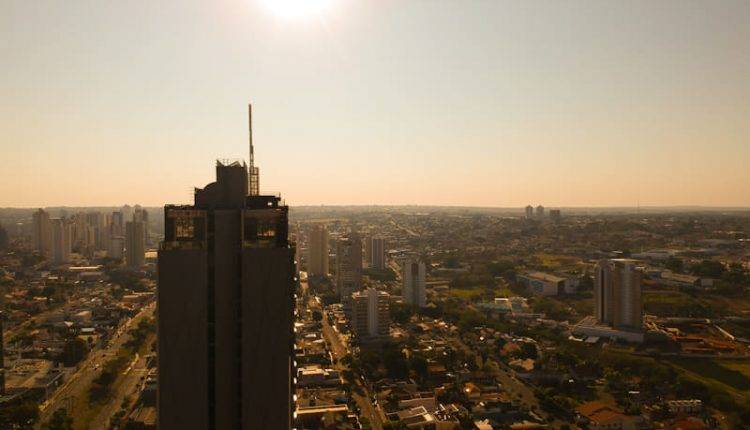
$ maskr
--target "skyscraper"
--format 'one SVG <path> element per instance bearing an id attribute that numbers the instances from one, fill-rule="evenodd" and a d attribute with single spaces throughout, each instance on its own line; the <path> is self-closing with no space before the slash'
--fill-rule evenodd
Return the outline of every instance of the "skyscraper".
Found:
<path id="1" fill-rule="evenodd" d="M 329 236 L 326 224 L 315 224 L 310 228 L 308 238 L 308 259 L 307 264 L 308 274 L 312 276 L 326 277 L 329 273 Z"/>
<path id="2" fill-rule="evenodd" d="M 50 220 L 52 227 L 53 248 L 52 249 L 52 261 L 56 264 L 63 264 L 70 261 L 70 257 L 72 245 L 72 227 L 66 218 L 55 218 Z"/>
<path id="3" fill-rule="evenodd" d="M 42 209 L 38 209 L 32 216 L 32 232 L 34 249 L 38 251 L 46 257 L 50 257 L 52 254 L 53 239 L 52 238 L 52 227 L 49 215 L 47 212 Z"/>
<path id="4" fill-rule="evenodd" d="M 194 206 L 165 206 L 165 238 L 159 249 L 158 262 L 159 287 L 158 292 L 158 404 L 159 426 L 160 430 L 221 429 L 261 430 L 266 429 L 290 429 L 292 418 L 292 369 L 294 341 L 293 327 L 295 280 L 294 249 L 288 238 L 288 208 L 275 196 L 249 195 L 248 169 L 244 163 L 217 163 L 215 182 L 195 191 Z"/>
<path id="5" fill-rule="evenodd" d="M 363 264 L 362 255 L 362 241 L 356 233 L 349 236 L 339 239 L 336 244 L 336 287 L 341 301 L 344 305 L 345 309 L 349 310 L 349 305 L 352 293 L 361 289 L 362 283 Z"/>
<path id="6" fill-rule="evenodd" d="M 127 266 L 134 269 L 139 269 L 145 264 L 145 244 L 144 223 L 140 221 L 129 221 L 126 223 L 125 246 L 125 256 Z"/>
<path id="7" fill-rule="evenodd" d="M 406 303 L 420 307 L 426 306 L 425 289 L 425 263 L 413 258 L 409 258 L 404 261 L 402 267 L 402 293 L 405 304 Z"/>
<path id="8" fill-rule="evenodd" d="M 642 314 L 641 287 L 641 272 L 637 269 L 633 260 L 625 259 L 614 259 L 612 260 L 602 260 L 597 263 L 595 270 L 594 294 L 595 300 L 595 316 L 598 323 L 609 325 L 616 329 L 637 330 L 642 330 L 643 319 Z"/>
<path id="9" fill-rule="evenodd" d="M 385 239 L 381 237 L 368 237 L 365 247 L 368 265 L 372 268 L 381 270 L 385 268 Z"/>
<path id="10" fill-rule="evenodd" d="M 367 341 L 389 336 L 390 318 L 389 314 L 390 300 L 390 296 L 388 293 L 371 288 L 352 293 L 352 328 L 355 334 L 360 341 Z"/>
<path id="11" fill-rule="evenodd" d="M 545 214 L 545 210 L 544 206 L 540 205 L 539 204 L 536 208 L 536 217 L 540 219 L 543 219 Z"/>

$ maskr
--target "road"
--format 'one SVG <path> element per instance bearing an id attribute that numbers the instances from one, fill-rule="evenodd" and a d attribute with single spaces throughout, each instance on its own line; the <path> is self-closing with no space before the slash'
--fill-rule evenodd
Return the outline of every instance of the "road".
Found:
<path id="1" fill-rule="evenodd" d="M 311 297 L 308 301 L 308 308 L 319 310 L 323 313 L 322 326 L 323 335 L 331 350 L 332 354 L 336 360 L 335 368 L 341 372 L 348 367 L 341 363 L 341 359 L 349 354 L 349 348 L 343 344 L 340 334 L 329 324 L 327 316 L 322 308 L 315 298 Z M 370 422 L 373 429 L 378 430 L 382 430 L 382 419 L 378 410 L 373 406 L 371 401 L 372 397 L 366 386 L 360 380 L 356 380 L 356 384 L 364 395 L 359 394 L 354 389 L 351 394 L 361 411 L 361 415 L 367 417 Z M 306 284 L 301 287 L 306 290 Z"/>
<path id="2" fill-rule="evenodd" d="M 102 368 L 111 358 L 115 356 L 129 338 L 127 334 L 128 329 L 147 317 L 153 316 L 155 304 L 151 303 L 145 307 L 136 315 L 120 326 L 108 343 L 102 348 L 91 351 L 87 357 L 79 366 L 77 371 L 71 375 L 53 394 L 49 399 L 40 405 L 40 416 L 35 428 L 39 429 L 52 415 L 55 411 L 61 408 L 72 408 L 74 404 L 88 398 L 88 391 L 92 383 L 100 373 Z M 78 418 L 88 418 L 90 410 L 86 411 L 75 410 L 72 415 Z M 80 420 L 74 424 L 78 427 Z M 95 428 L 107 428 L 105 427 L 91 427 Z"/>

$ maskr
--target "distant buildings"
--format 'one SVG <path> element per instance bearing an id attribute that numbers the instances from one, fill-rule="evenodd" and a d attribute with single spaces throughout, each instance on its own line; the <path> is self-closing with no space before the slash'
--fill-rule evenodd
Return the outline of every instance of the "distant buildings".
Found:
<path id="1" fill-rule="evenodd" d="M 360 290 L 362 286 L 362 274 L 363 270 L 362 247 L 361 240 L 358 235 L 354 234 L 349 237 L 341 238 L 336 245 L 336 285 L 337 291 L 342 302 L 347 310 L 353 292 Z"/>
<path id="2" fill-rule="evenodd" d="M 325 277 L 329 276 L 329 234 L 326 224 L 315 224 L 310 228 L 308 236 L 308 248 L 307 269 L 308 275 L 312 276 Z"/>
<path id="3" fill-rule="evenodd" d="M 365 290 L 352 293 L 351 299 L 352 313 L 352 329 L 359 340 L 364 341 L 370 341 L 389 336 L 390 318 L 389 314 L 390 296 L 388 293 L 377 290 L 373 288 L 369 288 Z"/>
<path id="4" fill-rule="evenodd" d="M 248 170 L 244 164 L 217 162 L 216 181 L 196 191 L 194 206 L 165 206 L 165 237 L 158 254 L 158 400 L 159 430 L 222 429 L 291 429 L 292 419 L 295 285 L 294 245 L 288 239 L 288 207 L 281 205 L 279 197 L 252 195 L 249 190 Z"/>
<path id="5" fill-rule="evenodd" d="M 140 221 L 129 221 L 126 223 L 125 248 L 126 252 L 125 254 L 127 266 L 133 269 L 139 269 L 144 265 L 145 259 L 145 242 L 144 223 Z"/>
<path id="6" fill-rule="evenodd" d="M 552 221 L 557 222 L 561 221 L 562 217 L 561 215 L 561 211 L 558 209 L 553 209 L 549 211 L 549 216 Z"/>
<path id="7" fill-rule="evenodd" d="M 71 224 L 64 218 L 55 218 L 50 220 L 52 225 L 52 235 L 53 239 L 52 260 L 54 264 L 63 264 L 69 262 L 72 248 L 72 233 Z"/>
<path id="8" fill-rule="evenodd" d="M 34 249 L 46 257 L 50 257 L 52 254 L 53 241 L 52 230 L 52 226 L 49 215 L 46 211 L 40 209 L 32 215 L 32 237 Z"/>
<path id="9" fill-rule="evenodd" d="M 365 248 L 366 260 L 370 268 L 382 270 L 385 269 L 386 258 L 385 257 L 385 239 L 381 237 L 368 237 L 366 243 Z"/>
<path id="10" fill-rule="evenodd" d="M 536 207 L 536 217 L 539 219 L 543 219 L 545 214 L 545 210 L 544 206 L 540 205 Z"/>
<path id="11" fill-rule="evenodd" d="M 422 307 L 426 306 L 425 289 L 425 277 L 426 273 L 425 263 L 414 258 L 405 259 L 402 265 L 402 293 L 404 302 L 415 306 Z"/>
<path id="12" fill-rule="evenodd" d="M 529 205 L 525 207 L 525 218 L 528 219 L 532 219 L 534 215 L 534 210 L 533 206 Z"/>

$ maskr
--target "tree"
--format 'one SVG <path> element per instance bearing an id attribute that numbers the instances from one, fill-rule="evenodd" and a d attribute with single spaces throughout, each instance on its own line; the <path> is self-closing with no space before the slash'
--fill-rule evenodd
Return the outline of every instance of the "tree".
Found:
<path id="1" fill-rule="evenodd" d="M 44 430 L 73 430 L 73 421 L 72 417 L 69 417 L 66 409 L 58 409 L 53 415 L 49 422 L 45 425 L 43 427 Z"/>
<path id="2" fill-rule="evenodd" d="M 665 263 L 665 267 L 669 270 L 675 273 L 681 273 L 683 270 L 683 260 L 679 258 L 675 257 L 672 256 L 667 259 Z"/>
<path id="3" fill-rule="evenodd" d="M 75 338 L 68 340 L 65 344 L 62 352 L 58 358 L 66 367 L 72 367 L 79 363 L 88 353 L 88 346 L 83 339 L 76 337 Z"/>
<path id="4" fill-rule="evenodd" d="M 413 306 L 407 304 L 399 303 L 392 303 L 389 309 L 390 313 L 390 317 L 392 321 L 398 324 L 406 324 L 410 319 L 414 312 Z"/>
<path id="5" fill-rule="evenodd" d="M 31 429 L 34 422 L 38 419 L 39 413 L 38 405 L 34 402 L 30 401 L 25 402 L 13 405 L 4 405 L 0 410 L 0 428 L 4 429 L 9 428 Z"/>

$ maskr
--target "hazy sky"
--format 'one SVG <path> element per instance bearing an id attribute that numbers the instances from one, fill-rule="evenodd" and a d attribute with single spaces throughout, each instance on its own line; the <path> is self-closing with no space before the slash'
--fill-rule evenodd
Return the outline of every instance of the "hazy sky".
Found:
<path id="1" fill-rule="evenodd" d="M 750 205 L 750 1 L 568 1 L 332 0 L 321 12 L 289 18 L 254 0 L 0 1 L 0 206 L 92 205 L 181 203 L 192 200 L 191 188 L 213 181 L 215 158 L 246 158 L 246 102 L 253 100 L 256 152 L 263 192 L 281 192 L 289 204 L 415 204 L 521 206 L 529 203 L 550 206 L 670 205 Z"/>

